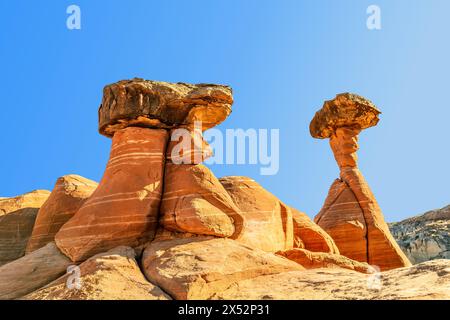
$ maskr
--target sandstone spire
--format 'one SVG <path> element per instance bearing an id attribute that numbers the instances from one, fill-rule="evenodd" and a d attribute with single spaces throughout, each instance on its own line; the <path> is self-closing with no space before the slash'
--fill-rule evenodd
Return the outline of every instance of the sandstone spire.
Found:
<path id="1" fill-rule="evenodd" d="M 315 138 L 329 138 L 332 151 L 340 169 L 340 178 L 333 183 L 323 207 L 315 218 L 315 222 L 325 230 L 335 241 L 341 254 L 355 260 L 378 266 L 382 271 L 410 265 L 410 263 L 399 247 L 390 233 L 380 208 L 375 198 L 357 165 L 358 135 L 362 130 L 376 125 L 379 120 L 378 116 L 381 112 L 368 100 L 355 94 L 345 93 L 337 95 L 335 99 L 325 102 L 323 108 L 317 112 L 310 124 L 310 133 Z"/>

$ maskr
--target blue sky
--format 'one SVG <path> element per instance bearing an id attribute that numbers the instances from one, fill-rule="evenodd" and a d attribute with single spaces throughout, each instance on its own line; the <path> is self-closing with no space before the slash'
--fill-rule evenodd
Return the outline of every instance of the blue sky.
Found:
<path id="1" fill-rule="evenodd" d="M 310 138 L 308 124 L 324 101 L 341 92 L 355 92 L 372 100 L 383 112 L 379 125 L 363 132 L 360 137 L 360 168 L 374 191 L 388 221 L 396 221 L 450 203 L 449 130 L 450 106 L 448 102 L 450 63 L 449 24 L 450 2 L 445 0 L 411 1 L 404 0 L 278 1 L 243 0 L 141 1 L 22 1 L 0 2 L 1 125 L 0 146 L 0 196 L 11 196 L 40 188 L 51 189 L 57 177 L 74 172 L 97 181 L 101 178 L 108 156 L 111 141 L 97 133 L 97 111 L 105 84 L 134 77 L 166 81 L 203 82 L 227 84 L 233 87 L 235 101 L 233 113 L 219 128 L 280 128 L 280 170 L 276 176 L 261 176 L 257 165 L 212 165 L 217 176 L 232 175 L 250 175 L 285 202 L 313 216 L 320 210 L 330 185 L 339 173 L 327 141 Z M 371 3 L 381 7 L 382 30 L 371 31 L 366 28 L 366 9 Z M 73 3 L 81 7 L 81 30 L 67 30 L 66 25 L 66 8 Z"/>

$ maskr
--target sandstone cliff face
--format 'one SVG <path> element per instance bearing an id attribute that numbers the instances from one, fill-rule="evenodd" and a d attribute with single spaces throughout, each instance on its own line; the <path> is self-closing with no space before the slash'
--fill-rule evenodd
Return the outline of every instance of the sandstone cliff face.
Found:
<path id="1" fill-rule="evenodd" d="M 450 205 L 441 209 L 430 211 L 422 215 L 406 219 L 400 222 L 390 224 L 390 230 L 400 246 L 412 263 L 419 263 L 425 261 L 437 259 L 450 259 Z"/>

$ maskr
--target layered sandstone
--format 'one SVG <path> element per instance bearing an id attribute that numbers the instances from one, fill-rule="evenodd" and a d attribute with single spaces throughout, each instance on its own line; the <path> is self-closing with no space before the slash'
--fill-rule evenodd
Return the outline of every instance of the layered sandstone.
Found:
<path id="1" fill-rule="evenodd" d="M 11 261 L 13 261 L 23 256 L 28 242 L 31 235 L 39 208 L 43 205 L 51 193 L 45 190 L 37 190 L 26 194 L 11 198 L 4 198 L 0 199 L 0 266 Z"/>
<path id="2" fill-rule="evenodd" d="M 24 297 L 24 299 L 31 300 L 168 300 L 171 298 L 159 288 L 147 281 L 141 272 L 139 267 L 135 258 L 135 251 L 129 247 L 117 247 L 107 252 L 96 255 L 83 262 L 79 267 L 79 279 L 71 279 L 76 273 L 68 273 L 40 289 Z M 66 284 L 70 283 L 70 287 Z"/>
<path id="3" fill-rule="evenodd" d="M 330 138 L 330 145 L 340 170 L 340 179 L 336 180 L 331 187 L 327 198 L 322 209 L 316 217 L 315 222 L 327 232 L 334 239 L 341 254 L 355 260 L 378 266 L 382 271 L 410 265 L 410 263 L 395 241 L 391 234 L 378 204 L 368 185 L 357 166 L 358 135 L 361 130 L 377 124 L 380 112 L 369 100 L 353 94 L 339 94 L 335 99 L 325 102 L 323 108 L 317 112 L 310 126 L 311 135 L 316 138 Z"/>
<path id="4" fill-rule="evenodd" d="M 147 278 L 156 284 L 176 299 L 208 299 L 227 288 L 234 283 L 244 280 L 264 275 L 276 274 L 282 272 L 304 270 L 301 266 L 289 260 L 261 250 L 252 248 L 230 239 L 206 237 L 191 238 L 152 242 L 144 252 L 142 260 L 142 267 Z"/>
<path id="5" fill-rule="evenodd" d="M 76 213 L 97 187 L 97 183 L 93 181 L 77 175 L 66 175 L 58 179 L 52 192 L 47 200 L 39 210 L 33 229 L 33 231 L 27 245 L 26 254 L 38 249 L 53 241 L 56 234 L 65 223 Z"/>
<path id="6" fill-rule="evenodd" d="M 191 126 L 196 121 L 201 121 L 204 131 L 224 121 L 231 112 L 231 106 L 233 102 L 231 87 L 212 84 L 201 84 L 173 83 L 145 80 L 136 78 L 131 80 L 124 80 L 104 87 L 102 104 L 99 109 L 99 130 L 101 134 L 112 137 L 116 131 L 129 126 L 136 126 L 152 128 L 170 128 L 182 126 Z"/>
<path id="7" fill-rule="evenodd" d="M 330 234 L 336 244 L 339 248 L 340 253 L 352 259 L 359 261 L 368 261 L 367 242 L 367 227 L 363 212 L 353 192 L 347 184 L 338 178 L 332 185 L 329 190 L 328 195 L 321 210 L 315 218 L 315 222 L 329 234 Z"/>
<path id="8" fill-rule="evenodd" d="M 153 239 L 157 226 L 159 209 L 162 190 L 165 152 L 168 136 L 167 131 L 162 129 L 152 129 L 133 127 L 129 127 L 116 132 L 114 136 L 109 160 L 103 177 L 95 191 L 72 218 L 60 229 L 55 238 L 59 248 L 74 261 L 82 261 L 95 254 L 100 253 L 121 245 L 135 247 L 145 243 Z"/>

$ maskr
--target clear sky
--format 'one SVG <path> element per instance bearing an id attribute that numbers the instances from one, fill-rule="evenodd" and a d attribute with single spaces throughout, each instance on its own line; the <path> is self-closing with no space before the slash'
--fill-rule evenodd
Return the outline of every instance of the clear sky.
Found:
<path id="1" fill-rule="evenodd" d="M 309 122 L 325 100 L 333 98 L 335 94 L 350 91 L 371 99 L 383 112 L 379 125 L 363 132 L 360 138 L 360 167 L 373 190 L 388 221 L 395 221 L 450 204 L 449 142 L 450 30 L 450 1 L 372 0 L 303 0 L 263 1 L 259 0 L 125 1 L 102 0 L 16 1 L 0 2 L 0 57 L 1 73 L 0 196 L 12 196 L 36 189 L 51 189 L 58 176 L 74 173 L 99 181 L 108 158 L 110 140 L 97 134 L 97 112 L 104 84 L 135 77 L 165 81 L 202 82 L 227 84 L 233 87 L 235 102 L 232 115 L 218 128 L 251 128 L 280 129 L 280 170 L 276 176 L 261 176 L 257 165 L 213 165 L 215 175 L 244 175 L 252 177 L 287 203 L 313 216 L 320 210 L 331 183 L 339 174 L 327 141 L 312 139 L 309 134 Z M 368 30 L 366 8 L 374 3 L 381 8 L 382 30 Z M 66 8 L 74 3 L 81 8 L 81 30 L 68 30 Z"/>

